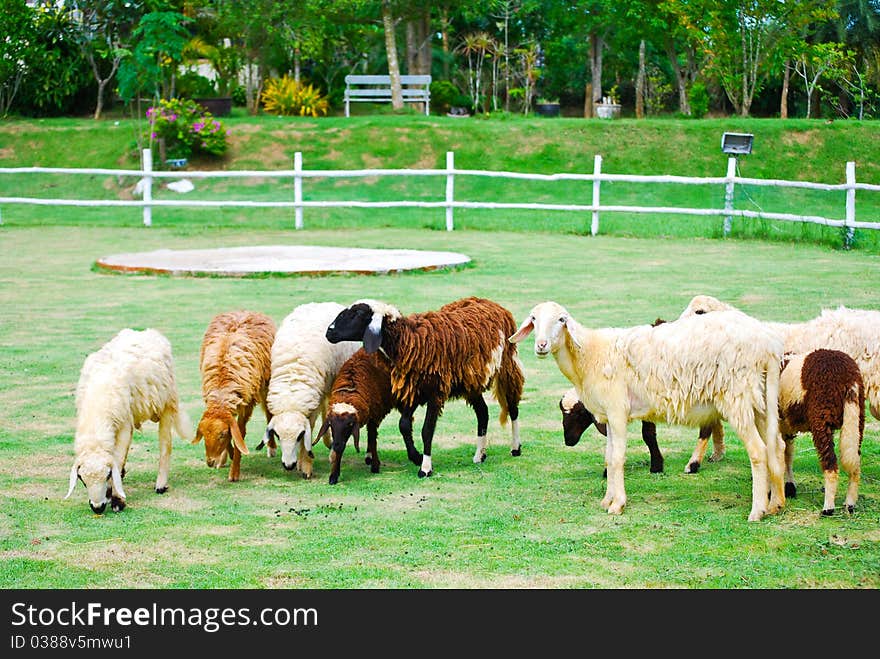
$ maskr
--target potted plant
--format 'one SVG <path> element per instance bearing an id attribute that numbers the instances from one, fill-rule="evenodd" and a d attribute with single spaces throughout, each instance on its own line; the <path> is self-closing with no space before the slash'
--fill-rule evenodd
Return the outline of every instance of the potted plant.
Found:
<path id="1" fill-rule="evenodd" d="M 238 72 L 240 68 L 240 61 L 237 51 L 230 45 L 225 44 L 218 46 L 209 44 L 199 37 L 194 37 L 187 45 L 184 51 L 185 58 L 192 64 L 198 65 L 206 60 L 216 75 L 216 82 L 208 79 L 195 72 L 191 73 L 209 82 L 208 88 L 203 86 L 187 95 L 215 116 L 230 116 L 233 104 L 231 91 Z"/>
<path id="2" fill-rule="evenodd" d="M 542 116 L 553 117 L 559 116 L 560 112 L 560 104 L 558 99 L 546 99 L 542 97 L 537 100 L 535 107 L 536 113 Z"/>

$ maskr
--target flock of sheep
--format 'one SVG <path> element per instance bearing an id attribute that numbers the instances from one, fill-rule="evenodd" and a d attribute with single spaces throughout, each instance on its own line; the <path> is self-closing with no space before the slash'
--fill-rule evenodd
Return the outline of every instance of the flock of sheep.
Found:
<path id="1" fill-rule="evenodd" d="M 313 472 L 313 444 L 321 439 L 329 450 L 330 484 L 338 483 L 342 456 L 350 438 L 359 451 L 360 429 L 367 426 L 367 464 L 378 473 L 377 427 L 395 409 L 409 460 L 419 467 L 419 478 L 432 475 L 431 445 L 438 419 L 448 399 L 464 399 L 477 416 L 475 464 L 487 459 L 488 408 L 483 396 L 488 390 L 499 404 L 501 425 L 511 425 L 511 455 L 521 455 L 518 410 L 525 380 L 516 345 L 533 332 L 536 357 L 551 356 L 573 387 L 559 402 L 566 445 L 574 445 L 592 423 L 605 437 L 606 492 L 601 504 L 610 513 L 621 513 L 625 506 L 624 467 L 628 422 L 642 420 L 642 436 L 651 453 L 651 472 L 664 470 L 654 425 L 660 422 L 701 428 L 686 473 L 698 470 L 712 436 L 714 461 L 724 454 L 723 420 L 732 426 L 748 451 L 752 477 L 751 522 L 780 510 L 796 490 L 792 471 L 793 441 L 798 432 L 811 432 L 825 480 L 823 514 L 833 514 L 839 476 L 833 436 L 838 429 L 840 461 L 849 478 L 845 506 L 850 513 L 857 503 L 865 402 L 880 420 L 880 312 L 844 308 L 826 310 L 808 323 L 764 323 L 717 299 L 697 295 L 676 320 L 623 328 L 588 329 L 552 300 L 536 305 L 518 327 L 510 311 L 490 300 L 470 296 L 432 311 L 404 315 L 391 304 L 366 299 L 346 307 L 333 301 L 298 305 L 279 326 L 259 311 L 231 311 L 217 315 L 206 329 L 199 354 L 204 410 L 192 442 L 204 441 L 207 466 L 218 469 L 231 460 L 228 479 L 238 481 L 248 422 L 257 404 L 265 411 L 266 431 L 258 447 L 273 457 L 280 447 L 282 465 L 309 478 Z M 189 440 L 189 423 L 179 404 L 170 342 L 156 330 L 124 330 L 84 361 L 76 393 L 77 423 L 67 499 L 80 479 L 87 489 L 90 508 L 96 513 L 125 508 L 125 464 L 134 429 L 148 420 L 158 423 L 160 450 L 156 492 L 167 490 L 172 430 Z M 413 417 L 424 406 L 420 454 L 413 441 Z"/>

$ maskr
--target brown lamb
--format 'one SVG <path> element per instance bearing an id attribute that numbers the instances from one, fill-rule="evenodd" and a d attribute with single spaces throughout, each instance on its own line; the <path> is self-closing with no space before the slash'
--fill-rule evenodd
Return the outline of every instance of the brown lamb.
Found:
<path id="1" fill-rule="evenodd" d="M 864 384 L 859 367 L 852 357 L 840 350 L 818 349 L 801 355 L 787 356 L 780 379 L 779 409 L 780 413 L 780 430 L 785 440 L 785 495 L 793 498 L 796 493 L 792 470 L 795 437 L 797 433 L 810 431 L 824 478 L 824 494 L 823 515 L 833 515 L 839 478 L 837 459 L 834 448 L 834 431 L 839 430 L 840 461 L 849 478 L 845 504 L 848 512 L 854 512 L 860 479 L 860 449 L 864 430 L 865 398 Z"/>
<path id="2" fill-rule="evenodd" d="M 445 305 L 438 310 L 402 316 L 395 307 L 373 300 L 361 300 L 343 310 L 328 328 L 326 337 L 333 343 L 344 341 L 363 341 L 366 353 L 380 351 L 392 362 L 391 391 L 401 410 L 401 431 L 405 439 L 411 432 L 412 417 L 417 407 L 425 404 L 426 410 L 422 428 L 423 456 L 408 444 L 407 449 L 410 460 L 420 466 L 419 477 L 432 475 L 431 445 L 437 421 L 447 399 L 464 398 L 477 415 L 477 448 L 473 461 L 479 463 L 486 459 L 488 411 L 482 392 L 492 389 L 500 408 L 500 423 L 505 425 L 509 416 L 512 423 L 511 454 L 517 456 L 521 451 L 517 419 L 524 378 L 516 347 L 505 339 L 517 329 L 513 316 L 507 309 L 488 299 L 469 297 Z"/>
<path id="3" fill-rule="evenodd" d="M 333 383 L 328 403 L 328 412 L 317 435 L 319 439 L 329 428 L 332 438 L 330 455 L 331 471 L 328 483 L 337 484 L 340 475 L 341 459 L 349 438 L 353 437 L 355 449 L 359 451 L 359 432 L 363 425 L 367 427 L 368 436 L 366 464 L 370 465 L 372 474 L 380 471 L 380 462 L 377 450 L 377 435 L 379 426 L 392 409 L 398 406 L 391 393 L 391 364 L 387 358 L 378 353 L 368 354 L 361 348 L 344 363 Z M 411 434 L 403 440 L 410 447 L 413 442 Z"/>
<path id="4" fill-rule="evenodd" d="M 204 437 L 207 465 L 213 468 L 222 468 L 231 453 L 232 459 L 228 479 L 233 482 L 239 480 L 241 455 L 249 453 L 244 441 L 247 423 L 256 405 L 261 404 L 268 424 L 272 417 L 265 402 L 271 373 L 271 349 L 276 330 L 275 322 L 263 313 L 249 311 L 232 311 L 219 314 L 212 319 L 205 333 L 200 352 L 200 370 L 202 378 L 202 392 L 205 408 L 192 443 L 197 443 Z M 269 440 L 269 451 L 271 456 L 275 447 L 274 439 Z"/>

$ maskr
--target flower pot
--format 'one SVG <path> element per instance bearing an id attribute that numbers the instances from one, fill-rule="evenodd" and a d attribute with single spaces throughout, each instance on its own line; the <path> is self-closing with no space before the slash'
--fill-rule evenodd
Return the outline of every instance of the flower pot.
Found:
<path id="1" fill-rule="evenodd" d="M 221 117 L 230 116 L 233 103 L 231 95 L 228 97 L 196 98 L 192 99 L 216 117 Z"/>
<path id="2" fill-rule="evenodd" d="M 560 107 L 559 103 L 537 103 L 535 108 L 536 113 L 542 116 L 553 117 L 559 116 L 560 112 Z"/>
<path id="3" fill-rule="evenodd" d="M 620 104 L 594 103 L 595 113 L 599 118 L 608 119 L 616 118 L 620 116 L 621 106 Z"/>

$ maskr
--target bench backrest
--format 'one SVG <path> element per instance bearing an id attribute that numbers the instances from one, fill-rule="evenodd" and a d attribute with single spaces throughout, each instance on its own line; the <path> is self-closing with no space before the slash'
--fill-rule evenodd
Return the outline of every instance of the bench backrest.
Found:
<path id="1" fill-rule="evenodd" d="M 345 82 L 347 86 L 354 85 L 377 85 L 390 86 L 391 82 L 390 75 L 363 75 L 351 74 L 345 76 Z M 432 79 L 431 75 L 400 75 L 401 85 L 430 85 Z"/>

